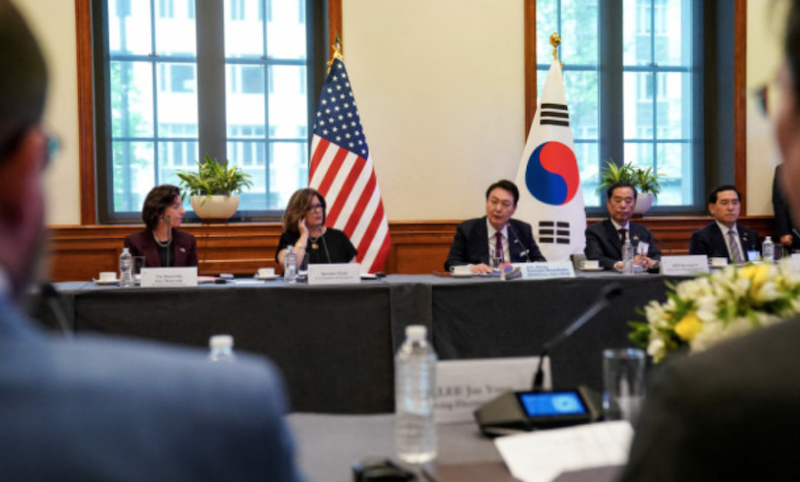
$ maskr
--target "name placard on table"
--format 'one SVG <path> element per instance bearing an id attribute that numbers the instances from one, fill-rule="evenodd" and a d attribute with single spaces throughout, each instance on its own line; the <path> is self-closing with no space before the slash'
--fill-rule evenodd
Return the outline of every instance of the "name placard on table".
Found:
<path id="1" fill-rule="evenodd" d="M 574 266 L 571 261 L 552 261 L 550 262 L 526 263 L 519 265 L 522 277 L 522 279 L 541 279 L 564 278 L 575 278 Z"/>
<path id="2" fill-rule="evenodd" d="M 164 288 L 187 287 L 196 287 L 198 284 L 198 271 L 197 267 L 171 267 L 167 268 L 141 268 L 141 287 L 148 288 Z"/>
<path id="3" fill-rule="evenodd" d="M 695 275 L 699 273 L 709 273 L 708 258 L 706 255 L 686 255 L 684 256 L 666 256 L 661 258 L 661 274 L 666 275 Z"/>
<path id="4" fill-rule="evenodd" d="M 485 403 L 510 390 L 527 390 L 531 388 L 533 375 L 538 363 L 539 357 L 513 357 L 515 358 L 459 360 L 437 361 L 436 368 L 437 391 L 435 405 L 435 415 L 437 423 L 457 423 L 474 420 L 473 412 Z M 551 385 L 549 357 L 543 362 L 544 380 L 544 387 L 549 389 Z"/>
<path id="5" fill-rule="evenodd" d="M 343 264 L 310 264 L 308 267 L 308 285 L 353 284 L 357 284 L 361 282 L 360 273 L 360 264 L 354 263 L 347 263 Z"/>

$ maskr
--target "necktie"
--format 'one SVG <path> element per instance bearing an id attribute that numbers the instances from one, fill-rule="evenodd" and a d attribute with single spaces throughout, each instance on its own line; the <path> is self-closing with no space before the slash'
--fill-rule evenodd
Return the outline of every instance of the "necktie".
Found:
<path id="1" fill-rule="evenodd" d="M 624 244 L 626 238 L 626 234 L 627 230 L 623 228 L 621 229 L 619 229 L 620 242 Z"/>
<path id="2" fill-rule="evenodd" d="M 743 261 L 736 238 L 736 234 L 732 229 L 728 231 L 730 247 L 731 257 L 734 263 L 739 264 Z"/>
<path id="3" fill-rule="evenodd" d="M 503 245 L 502 236 L 501 232 L 497 231 L 495 235 L 496 239 L 495 254 L 495 256 L 500 258 L 504 261 L 502 262 L 505 263 L 504 256 L 504 250 Z"/>

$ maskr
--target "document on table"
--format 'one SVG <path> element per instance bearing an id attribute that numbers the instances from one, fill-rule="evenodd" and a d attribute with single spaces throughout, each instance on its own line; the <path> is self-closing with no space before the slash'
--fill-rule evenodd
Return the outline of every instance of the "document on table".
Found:
<path id="1" fill-rule="evenodd" d="M 603 466 L 624 465 L 627 460 L 629 447 L 633 436 L 633 429 L 627 421 L 588 424 L 566 428 L 546 430 L 497 438 L 495 443 L 512 475 L 523 482 L 550 482 L 563 472 Z"/>

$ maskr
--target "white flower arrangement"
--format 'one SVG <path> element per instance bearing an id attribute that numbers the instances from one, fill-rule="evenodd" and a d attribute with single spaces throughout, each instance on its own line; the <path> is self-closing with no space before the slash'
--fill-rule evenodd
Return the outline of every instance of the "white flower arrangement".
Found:
<path id="1" fill-rule="evenodd" d="M 657 363 L 671 353 L 688 347 L 691 353 L 699 352 L 725 340 L 740 336 L 800 313 L 800 272 L 796 261 L 788 259 L 778 264 L 749 264 L 742 267 L 728 266 L 721 270 L 673 285 L 669 285 L 668 300 L 662 304 L 652 300 L 643 310 L 648 322 L 634 322 L 629 324 L 634 328 L 629 338 L 645 349 Z"/>

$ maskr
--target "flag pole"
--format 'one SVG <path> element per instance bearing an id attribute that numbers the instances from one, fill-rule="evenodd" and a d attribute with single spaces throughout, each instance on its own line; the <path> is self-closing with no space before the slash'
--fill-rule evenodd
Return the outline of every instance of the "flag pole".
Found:
<path id="1" fill-rule="evenodd" d="M 328 67 L 327 73 L 330 73 L 334 60 L 338 59 L 343 61 L 344 58 L 341 52 L 341 44 L 340 37 L 337 31 L 335 38 L 335 43 L 331 48 L 333 52 L 331 60 L 326 63 Z"/>
<path id="2" fill-rule="evenodd" d="M 563 70 L 564 64 L 558 58 L 558 47 L 561 43 L 561 39 L 560 34 L 556 33 L 552 33 L 549 39 L 550 44 L 554 47 L 552 54 L 555 61 L 559 61 L 559 62 Z"/>

